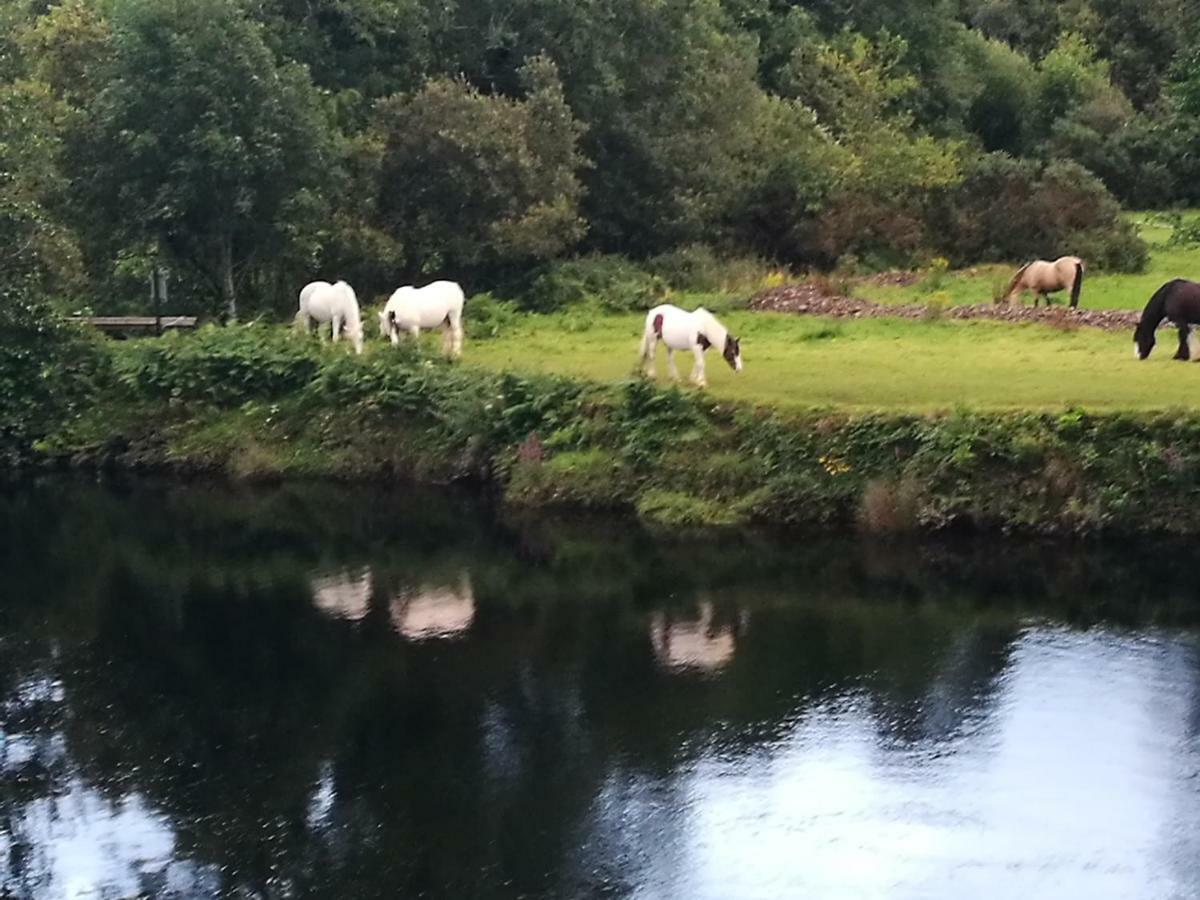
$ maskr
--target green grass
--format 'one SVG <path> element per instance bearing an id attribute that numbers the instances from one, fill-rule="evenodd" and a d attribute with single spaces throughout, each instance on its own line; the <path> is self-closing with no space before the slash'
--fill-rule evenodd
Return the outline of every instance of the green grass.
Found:
<path id="1" fill-rule="evenodd" d="M 1173 332 L 1163 332 L 1153 357 L 1143 363 L 1133 359 L 1131 335 L 1088 329 L 1065 331 L 1038 325 L 1010 325 L 987 321 L 833 320 L 780 314 L 729 312 L 723 319 L 741 337 L 746 370 L 735 375 L 714 350 L 706 354 L 711 395 L 716 398 L 795 408 L 827 407 L 852 411 L 940 411 L 962 406 L 989 410 L 1046 410 L 1073 406 L 1096 410 L 1194 408 L 1200 401 L 1200 366 L 1170 360 L 1175 345 Z M 466 362 L 514 371 L 556 373 L 609 382 L 632 376 L 643 319 L 638 314 L 596 317 L 585 331 L 556 317 L 531 316 L 501 338 L 467 344 Z M 691 369 L 691 354 L 676 354 L 683 378 Z M 665 350 L 659 349 L 659 374 L 665 381 Z"/>
<path id="2" fill-rule="evenodd" d="M 1080 303 L 1084 307 L 1096 309 L 1140 309 L 1163 282 L 1178 277 L 1200 280 L 1200 247 L 1170 247 L 1171 228 L 1151 214 L 1130 214 L 1151 249 L 1150 264 L 1145 272 L 1137 274 L 1089 272 L 1085 280 Z M 1016 265 L 989 265 L 947 273 L 938 285 L 925 278 L 908 286 L 884 286 L 862 283 L 852 291 L 855 296 L 883 303 L 926 303 L 933 299 L 952 305 L 992 302 L 997 288 L 1006 287 L 1016 269 Z M 1054 297 L 1056 303 L 1066 303 L 1068 296 L 1064 293 Z M 1030 294 L 1024 294 L 1024 303 L 1032 304 Z"/>

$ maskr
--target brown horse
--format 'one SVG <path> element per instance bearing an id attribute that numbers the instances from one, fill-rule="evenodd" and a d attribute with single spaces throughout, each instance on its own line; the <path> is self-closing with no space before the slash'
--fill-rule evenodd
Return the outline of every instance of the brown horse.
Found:
<path id="1" fill-rule="evenodd" d="M 1009 303 L 1013 297 L 1028 289 L 1034 294 L 1034 307 L 1038 305 L 1039 299 L 1045 299 L 1046 305 L 1050 305 L 1049 294 L 1067 289 L 1071 290 L 1070 307 L 1077 307 L 1084 274 L 1084 262 L 1075 256 L 1065 256 L 1053 261 L 1039 260 L 1031 262 L 1019 269 L 1009 285 L 1002 302 Z"/>

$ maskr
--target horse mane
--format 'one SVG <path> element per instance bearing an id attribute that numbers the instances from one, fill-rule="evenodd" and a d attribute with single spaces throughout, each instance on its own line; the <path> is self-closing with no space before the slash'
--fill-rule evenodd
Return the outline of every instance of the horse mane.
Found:
<path id="1" fill-rule="evenodd" d="M 1020 267 L 1009 284 L 1004 296 L 1006 300 L 1009 299 L 1028 268 L 1035 262 L 1031 261 Z"/>
<path id="2" fill-rule="evenodd" d="M 1077 307 L 1084 276 L 1084 267 L 1082 261 L 1074 257 L 1075 271 L 1075 275 L 1071 291 L 1070 306 L 1073 308 Z"/>
<path id="3" fill-rule="evenodd" d="M 1147 330 L 1153 332 L 1165 316 L 1165 305 L 1167 297 L 1171 290 L 1179 283 L 1180 279 L 1174 279 L 1162 285 L 1152 296 L 1146 305 L 1136 330 L 1136 334 L 1140 335 L 1145 334 Z"/>
<path id="4" fill-rule="evenodd" d="M 350 300 L 347 316 L 347 321 L 356 327 L 361 327 L 361 314 L 358 303 L 356 293 L 348 283 L 343 280 L 339 280 L 332 286 Z"/>
<path id="5" fill-rule="evenodd" d="M 702 332 L 711 344 L 723 348 L 728 334 L 726 327 L 719 322 L 713 314 L 703 307 L 699 307 L 692 313 L 702 321 Z"/>

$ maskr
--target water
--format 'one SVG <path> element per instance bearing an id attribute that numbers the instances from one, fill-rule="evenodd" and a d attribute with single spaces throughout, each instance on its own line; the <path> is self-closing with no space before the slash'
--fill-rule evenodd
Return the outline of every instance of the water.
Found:
<path id="1" fill-rule="evenodd" d="M 121 897 L 736 898 L 1200 898 L 1200 606 L 1186 548 L 1006 546 L 991 542 L 886 546 L 854 541 L 741 537 L 657 540 L 624 522 L 504 518 L 461 497 L 314 485 L 256 489 L 152 484 L 106 487 L 59 481 L 0 495 L 0 898 Z"/>

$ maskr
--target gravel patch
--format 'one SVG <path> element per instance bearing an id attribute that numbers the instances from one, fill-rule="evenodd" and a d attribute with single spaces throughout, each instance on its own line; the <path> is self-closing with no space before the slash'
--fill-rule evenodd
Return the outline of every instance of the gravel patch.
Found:
<path id="1" fill-rule="evenodd" d="M 1031 306 L 988 304 L 956 305 L 932 309 L 925 304 L 882 305 L 869 300 L 829 295 L 817 283 L 805 282 L 780 287 L 761 292 L 749 299 L 749 307 L 754 310 L 847 318 L 873 318 L 890 317 L 910 319 L 937 318 L 965 320 L 986 319 L 1014 323 L 1030 322 L 1068 329 L 1085 326 L 1111 331 L 1127 331 L 1135 327 L 1141 315 L 1137 310 L 1093 310 L 1062 305 L 1035 308 Z"/>

